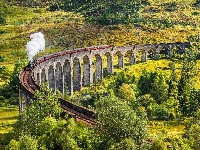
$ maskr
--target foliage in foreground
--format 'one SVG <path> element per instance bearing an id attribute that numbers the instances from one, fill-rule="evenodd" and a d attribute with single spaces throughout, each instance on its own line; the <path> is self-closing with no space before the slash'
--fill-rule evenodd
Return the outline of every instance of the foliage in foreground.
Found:
<path id="1" fill-rule="evenodd" d="M 137 113 L 131 108 L 127 102 L 124 102 L 119 99 L 115 97 L 103 97 L 95 104 L 96 106 L 96 110 L 98 114 L 98 123 L 97 127 L 100 132 L 99 134 L 100 134 L 107 139 L 110 140 L 112 139 L 115 142 L 120 142 L 126 138 L 130 138 L 135 142 L 133 143 L 138 144 L 144 141 L 147 135 L 147 124 L 146 119 L 144 115 L 142 115 L 139 117 Z"/>

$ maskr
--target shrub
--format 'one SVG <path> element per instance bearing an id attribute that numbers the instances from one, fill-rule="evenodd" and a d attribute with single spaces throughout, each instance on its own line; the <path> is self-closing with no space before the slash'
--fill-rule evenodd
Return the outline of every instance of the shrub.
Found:
<path id="1" fill-rule="evenodd" d="M 136 149 L 136 146 L 133 139 L 129 138 L 127 138 L 118 143 L 113 144 L 109 149 L 110 150 L 132 150 Z"/>
<path id="2" fill-rule="evenodd" d="M 163 142 L 165 141 L 159 140 L 158 139 L 154 141 L 150 149 L 151 150 L 167 150 L 166 144 Z"/>
<path id="3" fill-rule="evenodd" d="M 129 84 L 126 84 L 124 83 L 119 87 L 118 92 L 118 96 L 122 99 L 126 100 L 131 101 L 136 99 L 135 94 L 133 90 Z"/>
<path id="4" fill-rule="evenodd" d="M 1 14 L 0 15 L 0 25 L 5 25 L 6 24 L 6 20 L 4 16 Z"/>
<path id="5" fill-rule="evenodd" d="M 154 118 L 155 116 L 155 119 L 162 120 L 169 120 L 170 116 L 170 110 L 166 108 L 167 107 L 163 104 L 159 104 L 161 105 L 154 105 L 152 108 L 152 113 Z"/>
<path id="6" fill-rule="evenodd" d="M 19 142 L 15 140 L 11 140 L 9 144 L 6 146 L 5 150 L 19 150 L 19 146 L 20 148 L 19 143 Z"/>
<path id="7" fill-rule="evenodd" d="M 137 102 L 138 102 L 140 106 L 142 106 L 146 108 L 148 107 L 150 103 L 155 103 L 155 101 L 151 96 L 150 94 L 147 94 L 140 96 L 137 98 Z"/>
<path id="8" fill-rule="evenodd" d="M 5 60 L 5 56 L 1 55 L 0 56 L 0 62 L 4 62 Z"/>

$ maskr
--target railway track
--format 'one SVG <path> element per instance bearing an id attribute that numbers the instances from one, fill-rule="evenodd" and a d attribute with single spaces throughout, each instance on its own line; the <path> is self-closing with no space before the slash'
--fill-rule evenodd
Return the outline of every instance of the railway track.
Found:
<path id="1" fill-rule="evenodd" d="M 65 100 L 61 98 L 59 98 L 59 100 L 61 107 L 62 108 L 64 113 L 66 113 L 72 117 L 77 121 L 81 121 L 90 126 L 95 125 L 95 112 L 88 109 L 84 107 L 79 106 L 75 104 Z M 29 94 L 34 95 L 35 91 L 39 89 L 39 86 L 36 84 L 31 75 L 31 71 L 23 70 L 20 74 L 20 76 L 19 77 L 21 86 L 27 91 L 25 92 L 31 93 Z"/>

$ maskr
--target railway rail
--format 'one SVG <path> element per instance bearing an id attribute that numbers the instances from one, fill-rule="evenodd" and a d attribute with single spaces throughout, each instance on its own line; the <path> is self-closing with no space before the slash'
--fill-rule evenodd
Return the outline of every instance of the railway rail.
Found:
<path id="1" fill-rule="evenodd" d="M 95 112 L 84 107 L 80 106 L 77 105 L 61 98 L 59 98 L 59 100 L 61 107 L 62 108 L 64 113 L 66 113 L 72 117 L 77 121 L 81 121 L 90 126 L 93 125 L 95 125 Z M 19 77 L 21 86 L 27 91 L 25 92 L 27 92 L 33 96 L 35 92 L 35 91 L 39 89 L 39 85 L 37 85 L 33 78 L 32 79 L 32 75 L 31 77 L 32 71 L 30 70 L 25 70 L 25 69 L 20 73 Z"/>

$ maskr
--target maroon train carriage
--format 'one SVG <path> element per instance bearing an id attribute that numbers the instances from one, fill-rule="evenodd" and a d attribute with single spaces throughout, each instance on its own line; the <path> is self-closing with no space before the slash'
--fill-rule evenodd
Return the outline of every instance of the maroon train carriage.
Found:
<path id="1" fill-rule="evenodd" d="M 86 47 L 85 49 L 86 51 L 93 50 L 97 50 L 97 47 L 96 46 L 92 46 L 90 47 Z"/>
<path id="2" fill-rule="evenodd" d="M 78 48 L 74 50 L 77 52 L 83 52 L 87 50 L 84 48 Z"/>
<path id="3" fill-rule="evenodd" d="M 101 45 L 97 47 L 99 48 L 97 49 L 103 49 L 110 48 L 110 45 Z"/>
<path id="4" fill-rule="evenodd" d="M 50 55 L 45 55 L 44 57 L 44 61 L 49 60 L 54 57 L 54 54 L 48 54 Z"/>
<path id="5" fill-rule="evenodd" d="M 36 60 L 36 65 L 38 65 L 45 61 L 44 58 L 45 57 L 41 57 L 37 59 Z"/>
<path id="6" fill-rule="evenodd" d="M 73 50 L 72 50 L 67 50 L 63 53 L 68 54 L 72 54 L 77 52 Z"/>

